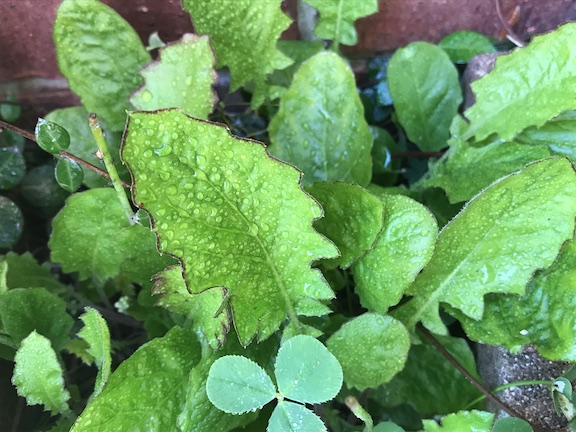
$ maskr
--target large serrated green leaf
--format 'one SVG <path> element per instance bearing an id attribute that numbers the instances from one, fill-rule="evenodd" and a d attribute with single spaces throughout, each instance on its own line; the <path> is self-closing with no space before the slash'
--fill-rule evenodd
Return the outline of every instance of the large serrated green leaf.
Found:
<path id="1" fill-rule="evenodd" d="M 390 61 L 388 68 L 388 80 L 390 92 L 399 122 L 406 131 L 408 138 L 421 149 L 427 151 L 439 150 L 447 146 L 450 125 L 462 100 L 462 94 L 458 78 L 458 73 L 448 56 L 441 48 L 426 42 L 413 42 L 404 48 L 397 50 Z"/>
<path id="2" fill-rule="evenodd" d="M 387 382 L 404 367 L 410 346 L 410 337 L 405 327 L 398 321 L 389 316 L 384 316 L 374 313 L 365 313 L 353 319 L 346 323 L 328 339 L 327 346 L 340 362 L 344 373 L 344 379 L 348 387 L 355 387 L 361 390 L 371 387 L 376 387 L 383 383 Z"/>
<path id="3" fill-rule="evenodd" d="M 573 312 L 576 307 L 576 241 L 572 240 L 564 246 L 558 259 L 547 269 L 536 274 L 529 284 L 524 296 L 495 294 L 488 294 L 485 298 L 485 308 L 483 318 L 478 321 L 470 319 L 457 311 L 453 311 L 456 317 L 461 321 L 468 336 L 483 343 L 504 346 L 509 350 L 518 351 L 525 345 L 533 344 L 544 357 L 555 360 L 576 361 L 576 336 L 573 329 L 576 325 L 576 317 Z"/>
<path id="4" fill-rule="evenodd" d="M 576 108 L 576 48 L 572 42 L 576 36 L 576 24 L 569 23 L 550 33 L 535 37 L 529 45 L 497 59 L 494 70 L 471 85 L 476 97 L 476 103 L 464 113 L 470 121 L 470 127 L 462 138 L 467 139 L 473 136 L 480 140 L 494 133 L 508 141 L 528 126 L 539 126 L 564 111 Z"/>
<path id="5" fill-rule="evenodd" d="M 304 62 L 295 75 L 292 84 L 280 100 L 280 109 L 271 122 L 269 128 L 271 143 L 270 152 L 275 156 L 300 168 L 304 172 L 303 185 L 309 185 L 317 181 L 342 181 L 366 186 L 370 182 L 372 166 L 371 155 L 372 136 L 364 116 L 364 110 L 357 92 L 354 77 L 349 67 L 337 54 L 322 52 Z"/>
<path id="6" fill-rule="evenodd" d="M 372 14 L 378 11 L 378 0 L 358 0 L 354 1 L 346 0 L 306 0 L 304 1 L 317 9 L 320 15 L 317 25 L 314 32 L 319 38 L 333 40 L 336 44 L 341 43 L 347 45 L 356 45 L 357 41 L 357 34 L 354 25 L 354 21 L 358 19 Z"/>
<path id="7" fill-rule="evenodd" d="M 314 227 L 334 242 L 340 251 L 341 257 L 326 261 L 324 266 L 347 268 L 372 247 L 382 227 L 383 221 L 383 206 L 380 200 L 361 187 L 344 183 L 317 182 L 306 190 L 322 205 L 325 212 L 325 217 L 315 222 Z"/>
<path id="8" fill-rule="evenodd" d="M 111 188 L 103 188 L 90 190 L 72 195 L 67 201 L 65 206 L 53 221 L 53 231 L 49 241 L 52 261 L 62 264 L 64 272 L 79 272 L 80 280 L 91 278 L 100 283 L 119 274 L 125 263 L 129 262 L 133 268 L 127 271 L 133 281 L 149 280 L 153 274 L 175 262 L 168 257 L 161 257 L 155 249 L 155 237 L 150 229 L 138 224 L 132 225 L 128 219 L 115 191 Z"/>
<path id="9" fill-rule="evenodd" d="M 98 369 L 94 390 L 91 399 L 100 394 L 110 376 L 111 370 L 111 353 L 110 334 L 106 322 L 97 310 L 91 308 L 87 308 L 86 312 L 79 318 L 84 322 L 84 326 L 77 335 L 89 344 L 87 351 L 95 360 L 96 365 Z"/>
<path id="10" fill-rule="evenodd" d="M 241 86 L 252 80 L 256 85 L 256 94 L 252 101 L 252 106 L 259 106 L 263 101 L 263 95 L 259 88 L 264 86 L 266 76 L 276 69 L 283 69 L 293 62 L 276 48 L 276 43 L 282 32 L 290 25 L 290 20 L 280 9 L 281 0 L 256 1 L 248 0 L 235 0 L 233 6 L 227 0 L 183 0 L 183 8 L 190 13 L 196 33 L 209 35 L 218 61 L 218 67 L 229 66 L 231 76 L 231 91 L 235 91 Z"/>
<path id="11" fill-rule="evenodd" d="M 387 312 L 388 308 L 398 303 L 404 291 L 428 262 L 432 256 L 438 232 L 438 226 L 434 217 L 426 207 L 410 198 L 402 195 L 382 195 L 380 198 L 384 206 L 384 221 L 382 230 L 379 234 L 372 249 L 353 266 L 354 279 L 356 283 L 355 292 L 359 295 L 361 303 L 365 308 L 383 315 Z"/>
<path id="12" fill-rule="evenodd" d="M 511 142 L 504 142 L 496 140 L 482 147 L 475 147 L 460 139 L 454 139 L 450 148 L 438 162 L 431 164 L 430 169 L 425 179 L 416 185 L 424 187 L 439 187 L 445 190 L 451 203 L 466 201 L 496 180 L 519 170 L 527 164 L 551 156 L 547 146 L 541 145 L 529 146 Z"/>
<path id="13" fill-rule="evenodd" d="M 446 432 L 490 432 L 494 414 L 487 412 L 473 410 L 475 411 L 461 411 L 457 413 L 449 414 L 441 419 L 441 426 L 434 420 L 423 420 L 424 427 L 423 432 L 435 432 L 439 431 Z"/>
<path id="14" fill-rule="evenodd" d="M 15 365 L 12 382 L 17 388 L 19 395 L 25 397 L 28 405 L 43 404 L 46 409 L 51 411 L 52 415 L 69 411 L 67 402 L 70 396 L 64 385 L 63 371 L 59 363 L 54 350 L 51 346 L 49 340 L 33 330 L 23 341 L 15 357 Z"/>
<path id="15" fill-rule="evenodd" d="M 300 174 L 297 170 L 270 157 L 258 142 L 233 138 L 223 126 L 192 119 L 176 109 L 153 113 L 137 112 L 131 114 L 122 154 L 135 179 L 133 190 L 134 201 L 150 212 L 162 251 L 176 256 L 183 264 L 185 281 L 190 292 L 199 293 L 210 288 L 224 287 L 228 290 L 231 313 L 241 342 L 246 346 L 256 333 L 261 340 L 276 331 L 287 316 L 325 314 L 329 310 L 317 300 L 332 299 L 333 293 L 318 270 L 310 269 L 310 263 L 317 259 L 334 257 L 337 252 L 335 246 L 312 229 L 312 221 L 322 215 L 317 203 L 303 192 L 299 183 Z"/>
<path id="16" fill-rule="evenodd" d="M 212 111 L 216 99 L 216 95 L 212 88 L 217 78 L 214 68 L 215 58 L 207 36 L 199 36 L 192 34 L 185 34 L 179 41 L 165 46 L 159 50 L 159 60 L 152 62 L 141 71 L 145 84 L 134 93 L 130 99 L 131 103 L 138 109 L 150 111 L 163 108 L 179 108 L 187 114 L 197 118 L 205 119 Z"/>
<path id="17" fill-rule="evenodd" d="M 54 38 L 59 68 L 63 75 L 68 79 L 70 87 L 80 98 L 88 111 L 97 113 L 113 131 L 123 130 L 126 120 L 125 110 L 129 108 L 128 97 L 142 83 L 138 73 L 140 67 L 152 60 L 133 28 L 111 8 L 96 0 L 64 0 L 58 9 L 54 27 Z"/>
<path id="18" fill-rule="evenodd" d="M 484 311 L 484 295 L 488 293 L 524 293 L 525 287 L 535 270 L 550 266 L 555 259 L 563 242 L 573 237 L 576 212 L 576 174 L 570 162 L 564 158 L 552 158 L 528 165 L 524 170 L 499 180 L 474 198 L 439 234 L 436 248 L 431 260 L 407 291 L 413 298 L 394 312 L 411 328 L 420 320 L 431 330 L 441 333 L 446 331 L 438 314 L 439 302 L 445 302 L 458 309 L 471 318 L 480 320 Z"/>

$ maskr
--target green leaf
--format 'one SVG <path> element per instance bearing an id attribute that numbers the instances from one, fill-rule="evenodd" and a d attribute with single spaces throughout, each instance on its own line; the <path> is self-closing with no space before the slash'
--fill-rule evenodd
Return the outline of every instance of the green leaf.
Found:
<path id="1" fill-rule="evenodd" d="M 345 183 L 318 182 L 306 189 L 323 207 L 325 214 L 323 218 L 314 223 L 315 229 L 333 241 L 340 251 L 341 257 L 325 262 L 325 266 L 347 268 L 372 247 L 382 227 L 383 215 L 383 206 L 380 200 L 359 186 Z"/>
<path id="2" fill-rule="evenodd" d="M 131 260 L 132 265 L 138 265 L 139 271 L 134 271 L 140 278 L 147 279 L 173 262 L 169 257 L 160 258 L 155 248 L 155 238 L 150 229 L 138 224 L 131 225 L 114 190 L 110 188 L 94 189 L 72 195 L 67 201 L 65 206 L 53 221 L 53 231 L 49 241 L 52 261 L 60 263 L 65 272 L 79 272 L 81 280 L 92 278 L 100 283 L 119 274 L 125 262 Z"/>
<path id="3" fill-rule="evenodd" d="M 472 89 L 476 96 L 476 103 L 464 113 L 470 121 L 470 127 L 462 137 L 466 140 L 473 136 L 479 141 L 494 133 L 507 141 L 529 126 L 541 126 L 548 120 L 567 110 L 576 108 L 576 67 L 573 60 L 576 55 L 576 50 L 571 42 L 576 36 L 576 24 L 571 23 L 560 27 L 556 31 L 535 37 L 528 46 L 514 51 L 510 54 L 499 57 L 492 72 L 472 83 Z"/>
<path id="4" fill-rule="evenodd" d="M 187 114 L 197 118 L 206 119 L 212 111 L 217 98 L 211 86 L 216 82 L 217 76 L 213 68 L 215 61 L 214 55 L 207 36 L 197 36 L 193 34 L 185 34 L 179 41 L 165 46 L 159 50 L 159 60 L 152 62 L 141 71 L 145 84 L 134 93 L 130 99 L 131 103 L 138 109 L 151 111 L 155 109 L 177 107 Z"/>
<path id="5" fill-rule="evenodd" d="M 60 151 L 68 149 L 70 142 L 70 136 L 67 130 L 58 124 L 39 118 L 35 128 L 35 135 L 37 144 L 45 151 L 52 154 L 58 154 Z"/>
<path id="6" fill-rule="evenodd" d="M 357 92 L 353 73 L 345 62 L 335 53 L 323 52 L 304 62 L 294 77 L 292 84 L 280 100 L 280 109 L 269 125 L 271 143 L 270 152 L 276 157 L 300 168 L 304 172 L 303 185 L 310 185 L 317 181 L 342 181 L 366 186 L 370 181 L 372 165 L 370 153 L 373 138 L 364 117 L 364 111 Z"/>
<path id="7" fill-rule="evenodd" d="M 231 93 L 252 80 L 256 85 L 256 93 L 252 101 L 252 106 L 257 107 L 263 102 L 264 96 L 258 87 L 264 87 L 265 77 L 275 69 L 283 69 L 293 62 L 276 48 L 276 43 L 282 33 L 289 25 L 291 21 L 280 9 L 281 0 L 258 1 L 246 0 L 236 0 L 233 8 L 228 1 L 200 0 L 183 0 L 183 8 L 191 15 L 196 33 L 209 35 L 218 61 L 217 67 L 221 68 L 225 66 L 229 66 L 231 78 L 230 89 Z"/>
<path id="8" fill-rule="evenodd" d="M 57 359 L 56 354 L 48 339 L 33 330 L 23 341 L 15 356 L 15 364 L 12 382 L 16 387 L 20 396 L 25 397 L 28 405 L 34 405 L 41 404 L 54 415 L 70 411 L 67 402 L 71 395 L 64 387 L 63 371 Z"/>
<path id="9" fill-rule="evenodd" d="M 24 225 L 24 217 L 18 206 L 12 201 L 4 196 L 0 196 L 0 249 L 7 249 L 12 247 L 19 239 L 23 231 Z"/>
<path id="10" fill-rule="evenodd" d="M 374 388 L 391 380 L 394 375 L 401 371 L 405 364 L 410 346 L 410 337 L 404 326 L 398 321 L 388 316 L 384 316 L 374 313 L 365 313 L 346 323 L 328 339 L 327 346 L 340 362 L 344 373 L 344 378 L 348 387 L 353 387 L 363 390 L 370 387 Z"/>
<path id="11" fill-rule="evenodd" d="M 83 171 L 80 165 L 72 159 L 65 158 L 59 160 L 55 168 L 55 178 L 59 185 L 65 190 L 72 193 L 79 189 L 83 180 Z"/>
<path id="12" fill-rule="evenodd" d="M 496 49 L 488 37 L 473 31 L 456 31 L 443 38 L 437 45 L 446 52 L 453 63 L 466 64 L 476 55 L 487 53 L 496 52 Z"/>
<path id="13" fill-rule="evenodd" d="M 576 275 L 575 265 L 576 261 L 576 240 L 573 239 L 564 245 L 559 257 L 548 269 L 537 273 L 527 286 L 526 293 L 520 297 L 516 295 L 490 294 L 485 297 L 485 308 L 483 318 L 477 321 L 466 317 L 454 310 L 455 316 L 461 321 L 468 336 L 473 339 L 490 345 L 502 345 L 512 351 L 519 351 L 523 345 L 533 344 L 545 358 L 576 362 L 576 336 L 573 329 L 576 324 L 576 318 L 572 312 L 576 306 L 576 287 L 573 282 Z"/>
<path id="14" fill-rule="evenodd" d="M 66 303 L 54 294 L 39 286 L 38 288 L 20 288 L 12 289 L 0 296 L 0 315 L 3 326 L 3 331 L 9 335 L 16 346 L 33 331 L 36 331 L 50 340 L 53 347 L 56 351 L 62 349 L 69 337 L 69 333 L 73 325 L 73 321 L 66 311 Z"/>
<path id="15" fill-rule="evenodd" d="M 72 107 L 54 110 L 47 115 L 45 119 L 59 124 L 66 128 L 70 135 L 71 143 L 67 151 L 72 154 L 98 167 L 102 167 L 102 162 L 96 154 L 98 148 L 95 141 L 89 126 L 88 119 L 88 113 L 83 107 Z M 101 121 L 101 125 L 105 131 L 105 137 L 109 149 L 115 162 L 116 169 L 124 180 L 130 180 L 127 170 L 121 163 L 118 155 L 121 138 L 120 133 L 109 131 Z M 93 171 L 83 167 L 84 175 L 83 183 L 90 188 L 104 187 L 109 184 L 109 180 Z"/>
<path id="16" fill-rule="evenodd" d="M 517 418 L 511 417 L 499 418 L 495 423 L 490 432 L 533 432 L 533 430 L 529 423 L 524 420 Z"/>
<path id="17" fill-rule="evenodd" d="M 568 111 L 550 120 L 540 127 L 532 126 L 525 129 L 517 136 L 515 137 L 515 141 L 521 144 L 538 146 L 541 145 L 547 145 L 551 151 L 556 154 L 568 156 L 571 160 L 576 160 L 576 125 L 576 111 Z"/>
<path id="18" fill-rule="evenodd" d="M 9 289 L 18 288 L 43 287 L 54 293 L 60 293 L 65 291 L 66 287 L 60 283 L 57 279 L 51 272 L 50 267 L 50 263 L 39 265 L 35 258 L 28 252 L 20 255 L 10 252 L 3 257 L 8 264 L 8 271 L 6 277 L 6 283 Z"/>
<path id="19" fill-rule="evenodd" d="M 317 9 L 320 15 L 317 25 L 314 32 L 319 38 L 332 40 L 336 44 L 341 43 L 347 45 L 357 45 L 357 34 L 354 25 L 354 21 L 360 18 L 376 13 L 378 10 L 378 4 L 377 0 L 362 0 L 358 1 L 336 0 L 306 0 L 304 1 Z"/>
<path id="20" fill-rule="evenodd" d="M 321 419 L 311 411 L 304 406 L 287 401 L 280 401 L 274 410 L 270 418 L 267 430 L 269 432 L 326 432 L 327 430 Z"/>
<path id="21" fill-rule="evenodd" d="M 14 96 L 9 94 L 5 99 L 6 103 L 0 104 L 0 118 L 9 123 L 13 123 L 17 121 L 21 114 L 21 107 Z"/>
<path id="22" fill-rule="evenodd" d="M 398 119 L 411 141 L 424 151 L 434 151 L 446 147 L 449 134 L 449 129 L 453 118 L 457 113 L 458 107 L 462 101 L 462 96 L 457 71 L 447 55 L 441 48 L 426 42 L 414 42 L 396 51 L 390 61 L 388 68 L 388 79 L 389 87 Z"/>
<path id="23" fill-rule="evenodd" d="M 394 423 L 388 422 L 384 422 L 377 425 L 373 428 L 372 432 L 406 432 L 403 428 L 399 426 Z"/>
<path id="24" fill-rule="evenodd" d="M 215 287 L 225 287 L 229 294 L 230 312 L 242 344 L 247 345 L 256 333 L 261 341 L 276 331 L 287 316 L 294 319 L 297 314 L 316 316 L 325 314 L 329 310 L 317 300 L 333 298 L 333 293 L 317 269 L 310 269 L 310 261 L 336 256 L 337 251 L 333 245 L 312 229 L 311 222 L 322 214 L 319 205 L 303 192 L 298 182 L 300 174 L 297 170 L 270 157 L 260 143 L 233 138 L 224 127 L 193 119 L 174 109 L 153 113 L 131 113 L 122 154 L 134 177 L 133 200 L 151 214 L 161 250 L 181 259 L 187 288 L 193 294 Z M 163 129 L 152 125 L 164 125 Z"/>
<path id="25" fill-rule="evenodd" d="M 441 423 L 441 427 L 435 420 L 423 420 L 424 428 L 423 432 L 434 432 L 438 431 L 447 432 L 490 432 L 491 425 L 495 414 L 487 412 L 473 410 L 475 411 L 461 411 L 457 413 L 450 414 L 442 418 Z"/>
<path id="26" fill-rule="evenodd" d="M 44 212 L 51 217 L 61 208 L 65 200 L 70 194 L 59 186 L 54 175 L 55 161 L 49 161 L 43 165 L 30 169 L 26 174 L 20 186 L 20 190 L 24 198 L 28 203 Z"/>
<path id="27" fill-rule="evenodd" d="M 418 274 L 430 259 L 434 250 L 438 228 L 435 218 L 426 207 L 410 198 L 402 195 L 382 195 L 380 199 L 384 205 L 384 225 L 376 240 L 373 248 L 353 266 L 354 281 L 356 282 L 355 291 L 359 296 L 362 304 L 367 309 L 383 314 L 387 312 L 388 308 L 399 302 L 405 289 L 412 283 Z"/>
<path id="28" fill-rule="evenodd" d="M 97 113 L 113 131 L 123 130 L 126 120 L 126 111 L 129 107 L 128 98 L 133 91 L 142 84 L 138 73 L 139 69 L 151 59 L 133 28 L 111 8 L 96 0 L 64 0 L 58 9 L 54 27 L 54 39 L 59 68 L 62 73 L 68 80 L 70 87 L 81 99 L 84 106 L 88 111 Z"/>
<path id="29" fill-rule="evenodd" d="M 316 404 L 325 402 L 335 397 L 341 389 L 343 377 L 342 369 L 337 359 L 323 344 L 313 337 L 305 335 L 299 335 L 285 341 L 279 349 L 275 365 L 275 375 L 279 390 L 282 395 L 292 400 L 304 403 Z"/>
<path id="30" fill-rule="evenodd" d="M 528 146 L 511 142 L 504 142 L 500 140 L 496 140 L 482 147 L 475 147 L 460 139 L 454 139 L 450 148 L 441 159 L 431 165 L 425 179 L 416 185 L 423 187 L 439 187 L 445 190 L 451 203 L 466 201 L 470 199 L 485 188 L 498 179 L 521 169 L 528 163 L 549 157 L 550 153 L 547 147 L 542 145 L 534 146 Z"/>
<path id="31" fill-rule="evenodd" d="M 195 294 L 188 292 L 182 273 L 182 268 L 176 264 L 153 276 L 155 283 L 151 292 L 158 297 L 157 305 L 184 316 L 193 320 L 195 325 L 203 334 L 213 349 L 223 346 L 230 327 L 230 319 L 227 309 L 220 311 L 222 305 L 225 300 L 225 289 L 214 289 Z"/>
<path id="32" fill-rule="evenodd" d="M 380 405 L 384 407 L 395 407 L 404 404 L 408 404 L 417 412 L 424 416 L 444 415 L 464 409 L 482 394 L 426 339 L 422 338 L 422 343 L 412 345 L 404 368 L 389 382 L 374 391 L 372 398 Z M 446 336 L 435 336 L 438 340 L 463 367 L 476 378 L 479 379 L 475 364 L 474 355 L 465 339 Z"/>
<path id="33" fill-rule="evenodd" d="M 266 404 L 274 399 L 277 392 L 271 379 L 261 367 L 251 360 L 242 356 L 226 356 L 218 359 L 211 366 L 206 385 L 206 390 L 209 400 L 219 409 L 227 413 L 241 414 L 261 408 Z"/>
<path id="34" fill-rule="evenodd" d="M 18 185 L 23 179 L 26 169 L 25 161 L 21 150 L 16 146 L 9 147 L 0 147 L 0 189 L 6 190 L 11 189 Z"/>
<path id="35" fill-rule="evenodd" d="M 484 295 L 491 292 L 523 294 L 535 270 L 547 267 L 554 261 L 563 242 L 573 237 L 576 203 L 573 198 L 576 193 L 576 174 L 570 162 L 563 158 L 552 158 L 528 165 L 524 170 L 499 180 L 467 204 L 459 215 L 446 225 L 439 235 L 435 251 L 429 263 L 405 293 L 415 297 L 395 311 L 411 329 L 420 320 L 430 329 L 438 333 L 444 333 L 445 329 L 438 314 L 439 303 L 444 302 L 458 309 L 471 318 L 480 320 L 484 311 Z"/>
<path id="36" fill-rule="evenodd" d="M 95 360 L 98 370 L 93 394 L 92 398 L 98 396 L 101 392 L 109 378 L 111 371 L 111 355 L 110 334 L 106 322 L 97 310 L 91 308 L 87 308 L 85 313 L 79 317 L 84 323 L 84 327 L 77 335 L 89 344 L 87 351 Z"/>

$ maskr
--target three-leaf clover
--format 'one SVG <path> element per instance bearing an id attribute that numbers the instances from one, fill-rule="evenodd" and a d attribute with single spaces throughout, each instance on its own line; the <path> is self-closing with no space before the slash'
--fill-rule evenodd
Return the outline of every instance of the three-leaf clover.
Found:
<path id="1" fill-rule="evenodd" d="M 275 432 L 311 430 L 327 431 L 320 418 L 304 406 L 295 402 L 314 404 L 326 402 L 337 395 L 342 385 L 343 379 L 342 369 L 338 361 L 321 342 L 310 336 L 298 335 L 286 341 L 279 349 L 274 368 L 278 392 L 266 371 L 247 357 L 239 356 L 225 356 L 215 361 L 209 372 L 206 387 L 208 398 L 217 408 L 227 413 L 240 414 L 259 409 L 276 398 L 278 403 L 269 420 L 268 431 Z"/>

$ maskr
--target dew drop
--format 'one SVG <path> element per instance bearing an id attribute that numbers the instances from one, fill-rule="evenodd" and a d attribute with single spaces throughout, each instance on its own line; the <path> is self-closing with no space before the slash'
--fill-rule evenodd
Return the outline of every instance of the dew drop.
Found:
<path id="1" fill-rule="evenodd" d="M 142 102 L 147 103 L 151 102 L 153 96 L 151 92 L 150 91 L 146 89 L 141 94 L 141 96 Z"/>

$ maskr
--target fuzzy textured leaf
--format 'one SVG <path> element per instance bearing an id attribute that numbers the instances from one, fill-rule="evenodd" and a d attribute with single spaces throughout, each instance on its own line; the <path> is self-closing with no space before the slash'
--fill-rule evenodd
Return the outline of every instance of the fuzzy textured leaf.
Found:
<path id="1" fill-rule="evenodd" d="M 353 266 L 354 281 L 356 282 L 355 291 L 359 296 L 363 306 L 371 311 L 377 312 L 383 315 L 387 312 L 388 308 L 399 302 L 405 289 L 412 283 L 418 274 L 430 259 L 434 250 L 438 228 L 435 218 L 426 207 L 410 198 L 402 195 L 382 195 L 380 198 L 384 206 L 384 222 L 382 231 L 380 232 L 372 249 Z"/>
<path id="2" fill-rule="evenodd" d="M 304 62 L 295 75 L 292 84 L 280 100 L 280 109 L 270 123 L 269 131 L 272 144 L 269 150 L 276 157 L 300 168 L 304 172 L 303 185 L 309 185 L 318 181 L 342 181 L 366 186 L 370 182 L 372 166 L 371 155 L 372 135 L 364 117 L 364 110 L 356 89 L 354 77 L 348 65 L 335 53 L 322 52 Z"/>
<path id="3" fill-rule="evenodd" d="M 487 412 L 473 410 L 475 411 L 461 411 L 457 413 L 447 415 L 441 419 L 441 426 L 434 420 L 423 420 L 424 429 L 423 432 L 435 432 L 439 431 L 444 432 L 490 432 L 494 414 Z"/>
<path id="4" fill-rule="evenodd" d="M 347 45 L 357 45 L 357 34 L 354 25 L 354 21 L 358 19 L 372 14 L 378 11 L 378 0 L 358 0 L 354 1 L 344 0 L 305 0 L 305 2 L 317 9 L 320 15 L 319 19 L 314 32 L 319 38 L 332 40 L 335 43 L 341 43 Z"/>
<path id="5" fill-rule="evenodd" d="M 159 50 L 159 60 L 152 62 L 141 71 L 145 84 L 132 95 L 130 101 L 137 109 L 150 111 L 163 108 L 179 108 L 187 114 L 197 118 L 206 119 L 212 111 L 216 99 L 216 95 L 212 88 L 217 78 L 214 68 L 215 58 L 207 36 L 199 36 L 192 34 L 185 34 L 179 41 L 165 46 Z"/>
<path id="6" fill-rule="evenodd" d="M 535 37 L 528 46 L 514 51 L 507 55 L 499 57 L 492 72 L 472 83 L 472 89 L 476 96 L 476 103 L 464 113 L 470 121 L 470 127 L 462 138 L 467 139 L 473 136 L 480 140 L 494 133 L 508 141 L 528 126 L 539 126 L 564 111 L 576 108 L 576 47 L 571 43 L 576 36 L 576 24 L 569 23 L 550 33 Z"/>
<path id="7" fill-rule="evenodd" d="M 477 322 L 454 310 L 454 315 L 461 321 L 468 336 L 473 339 L 490 345 L 501 345 L 512 351 L 519 351 L 523 345 L 533 344 L 545 358 L 572 362 L 576 361 L 576 336 L 573 330 L 576 325 L 576 318 L 572 312 L 576 307 L 576 241 L 572 240 L 565 244 L 557 260 L 547 269 L 537 273 L 527 287 L 526 292 L 523 296 L 498 294 L 488 294 L 485 298 L 485 308 L 483 318 Z"/>
<path id="8" fill-rule="evenodd" d="M 340 251 L 341 257 L 324 262 L 325 266 L 347 268 L 371 248 L 382 228 L 383 218 L 383 206 L 380 200 L 361 187 L 345 183 L 317 182 L 306 190 L 320 203 L 324 210 L 325 216 L 314 224 L 315 229 L 333 241 Z"/>
<path id="9" fill-rule="evenodd" d="M 426 42 L 413 42 L 404 48 L 397 50 L 390 61 L 388 68 L 388 84 L 398 119 L 411 141 L 424 151 L 432 151 L 439 150 L 447 146 L 450 125 L 462 100 L 462 94 L 458 77 L 458 73 L 448 56 L 441 48 Z"/>
<path id="10" fill-rule="evenodd" d="M 72 195 L 66 202 L 65 206 L 53 221 L 53 230 L 49 243 L 52 261 L 60 263 L 65 272 L 79 272 L 81 280 L 91 278 L 101 283 L 120 274 L 124 264 L 129 261 L 133 267 L 138 265 L 137 269 L 131 268 L 132 272 L 139 274 L 144 280 L 149 279 L 153 274 L 175 262 L 168 257 L 161 257 L 155 249 L 155 237 L 150 229 L 138 224 L 131 225 L 113 188 L 103 188 L 90 190 Z"/>
<path id="11" fill-rule="evenodd" d="M 267 76 L 276 69 L 283 69 L 291 64 L 292 60 L 280 52 L 276 47 L 276 43 L 282 33 L 289 25 L 291 21 L 280 9 L 281 0 L 256 1 L 248 0 L 235 0 L 232 8 L 228 1 L 200 0 L 183 0 L 183 8 L 190 13 L 196 33 L 209 35 L 218 61 L 217 68 L 229 66 L 231 77 L 230 91 L 234 91 L 251 80 L 256 84 L 256 94 L 252 101 L 252 106 L 259 106 L 263 101 L 264 95 L 258 88 L 263 87 Z"/>
<path id="12" fill-rule="evenodd" d="M 142 84 L 138 72 L 142 66 L 151 60 L 139 37 L 132 27 L 111 8 L 96 0 L 64 0 L 58 9 L 54 27 L 54 38 L 59 68 L 63 75 L 68 79 L 70 87 L 80 98 L 88 111 L 97 113 L 113 131 L 119 131 L 124 128 L 126 120 L 125 110 L 129 108 L 129 95 Z"/>
<path id="13" fill-rule="evenodd" d="M 111 371 L 111 353 L 110 334 L 106 322 L 97 310 L 91 308 L 87 308 L 86 312 L 79 318 L 84 322 L 84 326 L 77 335 L 89 344 L 87 351 L 95 360 L 96 365 L 98 369 L 98 373 L 96 379 L 94 391 L 91 397 L 93 398 L 100 394 L 110 375 Z"/>
<path id="14" fill-rule="evenodd" d="M 406 362 L 410 345 L 410 337 L 404 326 L 398 321 L 389 316 L 384 316 L 374 313 L 366 313 L 353 319 L 345 324 L 328 339 L 327 346 L 340 362 L 344 373 L 344 378 L 348 387 L 354 387 L 361 390 L 371 387 L 376 387 L 391 380 L 394 375 L 402 370 Z"/>
<path id="15" fill-rule="evenodd" d="M 134 201 L 150 213 L 161 251 L 174 255 L 182 262 L 187 289 L 192 293 L 199 293 L 210 288 L 227 289 L 230 310 L 240 341 L 246 346 L 256 334 L 261 341 L 271 335 L 286 317 L 298 314 L 318 316 L 330 311 L 319 300 L 333 298 L 332 291 L 318 270 L 310 268 L 310 263 L 317 259 L 334 257 L 337 253 L 335 246 L 312 229 L 312 221 L 322 215 L 320 206 L 300 188 L 300 174 L 297 170 L 270 157 L 260 143 L 234 138 L 223 126 L 192 119 L 176 109 L 153 113 L 136 112 L 131 114 L 122 154 L 135 179 L 133 190 Z"/>
<path id="16" fill-rule="evenodd" d="M 309 409 L 302 405 L 287 401 L 280 401 L 274 410 L 270 418 L 267 430 L 269 432 L 326 432 L 327 430 L 321 419 Z"/>
<path id="17" fill-rule="evenodd" d="M 452 143 L 450 148 L 441 159 L 431 165 L 425 179 L 417 184 L 423 187 L 439 187 L 445 190 L 451 203 L 467 201 L 496 180 L 519 170 L 529 163 L 550 157 L 550 152 L 547 146 L 542 145 L 528 146 L 511 142 L 494 141 L 482 147 L 475 147 L 462 140 L 455 139 Z"/>
<path id="18" fill-rule="evenodd" d="M 445 333 L 446 329 L 440 319 L 438 312 L 439 303 L 444 302 L 460 310 L 469 317 L 477 320 L 482 318 L 484 310 L 484 295 L 492 292 L 523 294 L 527 283 L 537 269 L 545 268 L 552 264 L 564 242 L 573 237 L 576 212 L 576 174 L 570 162 L 564 158 L 550 158 L 527 166 L 524 170 L 499 180 L 469 202 L 459 214 L 440 232 L 434 254 L 428 264 L 406 292 L 414 297 L 395 312 L 411 329 L 420 319 L 427 328 L 438 333 Z"/>
<path id="19" fill-rule="evenodd" d="M 67 402 L 71 395 L 64 387 L 63 371 L 57 359 L 56 354 L 48 339 L 33 331 L 23 341 L 15 357 L 14 373 L 11 381 L 16 387 L 20 396 L 25 397 L 28 405 L 34 405 L 41 404 L 54 415 L 65 412 L 69 410 Z"/>

